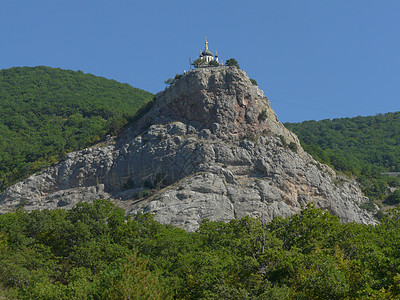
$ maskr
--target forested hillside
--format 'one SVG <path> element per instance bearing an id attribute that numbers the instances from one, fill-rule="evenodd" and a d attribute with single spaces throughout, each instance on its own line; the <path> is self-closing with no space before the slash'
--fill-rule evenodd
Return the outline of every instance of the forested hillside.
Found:
<path id="1" fill-rule="evenodd" d="M 157 223 L 149 214 L 126 219 L 123 210 L 104 200 L 97 200 L 93 204 L 81 203 L 71 210 L 60 209 L 26 212 L 21 208 L 14 213 L 0 215 L 0 294 L 9 299 L 244 299 L 398 299 L 400 295 L 400 268 L 398 251 L 400 238 L 400 213 L 397 209 L 384 216 L 380 225 L 370 226 L 353 223 L 344 224 L 336 217 L 312 207 L 307 207 L 299 214 L 285 219 L 276 217 L 271 223 L 265 224 L 249 217 L 227 223 L 205 221 L 195 233 L 187 233 L 181 229 Z"/>
<path id="2" fill-rule="evenodd" d="M 0 70 L 0 192 L 13 183 L 57 161 L 66 153 L 89 145 L 104 138 L 106 134 L 115 133 L 133 117 L 143 105 L 152 99 L 152 94 L 115 81 L 85 73 L 40 66 L 42 67 L 19 67 Z"/>
<path id="3" fill-rule="evenodd" d="M 368 196 L 377 199 L 384 199 L 388 194 L 387 185 L 395 187 L 400 186 L 400 180 L 396 177 L 381 176 L 381 172 L 400 172 L 400 112 L 395 112 L 366 117 L 360 117 L 315 121 L 307 121 L 300 123 L 287 123 L 284 125 L 297 134 L 305 150 L 311 154 L 317 159 L 322 162 L 331 165 L 337 170 L 341 171 L 350 175 L 355 175 L 364 186 L 364 190 Z"/>

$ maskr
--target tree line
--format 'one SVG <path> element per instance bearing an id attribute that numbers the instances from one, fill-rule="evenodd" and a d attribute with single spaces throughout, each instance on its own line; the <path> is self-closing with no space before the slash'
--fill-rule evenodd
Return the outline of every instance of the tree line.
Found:
<path id="1" fill-rule="evenodd" d="M 300 214 L 285 218 L 278 217 L 266 224 L 249 217 L 224 223 L 205 220 L 196 232 L 188 233 L 181 229 L 157 223 L 150 214 L 125 217 L 123 210 L 104 200 L 98 200 L 91 204 L 81 203 L 71 210 L 59 209 L 27 212 L 20 208 L 15 213 L 8 213 L 0 216 L 0 293 L 9 299 L 344 299 L 394 299 L 400 297 L 400 268 L 398 253 L 400 237 L 400 210 L 393 210 L 383 218 L 379 225 L 371 226 L 353 223 L 343 224 L 338 218 L 312 206 L 304 207 Z"/>

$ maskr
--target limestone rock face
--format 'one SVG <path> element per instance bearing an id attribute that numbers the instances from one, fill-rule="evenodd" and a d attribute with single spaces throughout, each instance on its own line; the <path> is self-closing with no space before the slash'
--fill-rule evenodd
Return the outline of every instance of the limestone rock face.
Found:
<path id="1" fill-rule="evenodd" d="M 299 212 L 302 206 L 311 202 L 337 216 L 345 222 L 375 223 L 371 214 L 360 208 L 367 201 L 354 181 L 337 176 L 332 169 L 317 162 L 302 149 L 296 136 L 280 123 L 263 92 L 256 86 L 252 85 L 246 73 L 234 67 L 201 68 L 188 72 L 172 86 L 157 95 L 154 106 L 148 113 L 119 136 L 102 146 L 98 146 L 69 154 L 65 160 L 10 187 L 0 195 L 0 212 L 10 211 L 22 205 L 27 209 L 70 208 L 80 201 L 92 201 L 99 198 L 110 199 L 125 209 L 127 213 L 148 212 L 155 214 L 155 219 L 161 222 L 176 225 L 190 231 L 196 230 L 203 219 L 226 221 L 248 215 L 268 221 L 277 216 L 287 216 Z"/>

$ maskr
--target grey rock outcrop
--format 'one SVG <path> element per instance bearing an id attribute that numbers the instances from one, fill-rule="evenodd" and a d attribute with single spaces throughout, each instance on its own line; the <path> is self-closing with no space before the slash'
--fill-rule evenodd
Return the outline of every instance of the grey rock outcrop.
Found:
<path id="1" fill-rule="evenodd" d="M 296 136 L 280 123 L 263 92 L 251 83 L 245 72 L 236 68 L 219 67 L 198 69 L 187 73 L 172 86 L 157 95 L 154 106 L 147 114 L 115 139 L 102 146 L 98 146 L 69 154 L 65 160 L 10 187 L 0 195 L 0 212 L 10 211 L 21 205 L 27 209 L 70 208 L 80 201 L 92 201 L 99 198 L 110 199 L 130 213 L 145 212 L 154 213 L 156 220 L 181 227 L 191 231 L 195 230 L 203 219 L 226 221 L 248 215 L 268 221 L 277 216 L 287 216 L 299 212 L 302 206 L 311 202 L 337 216 L 345 222 L 376 223 L 370 213 L 360 208 L 367 201 L 354 181 L 337 176 L 332 169 L 317 162 L 302 149 Z"/>

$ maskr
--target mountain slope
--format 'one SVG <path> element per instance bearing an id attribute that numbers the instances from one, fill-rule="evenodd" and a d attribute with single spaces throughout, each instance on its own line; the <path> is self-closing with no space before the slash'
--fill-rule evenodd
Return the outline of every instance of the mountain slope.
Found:
<path id="1" fill-rule="evenodd" d="M 329 164 L 338 170 L 357 176 L 363 184 L 365 193 L 370 197 L 377 199 L 384 199 L 388 193 L 387 184 L 393 187 L 400 187 L 400 179 L 396 177 L 386 177 L 381 175 L 382 172 L 400 172 L 400 112 L 393 112 L 374 116 L 347 118 L 317 121 L 307 121 L 300 123 L 286 123 L 285 126 L 294 131 L 298 136 L 304 148 L 317 159 L 321 162 Z"/>
<path id="2" fill-rule="evenodd" d="M 157 95 L 154 105 L 150 111 L 113 141 L 103 146 L 99 146 L 68 154 L 66 160 L 7 189 L 0 197 L 0 211 L 5 212 L 22 205 L 28 210 L 60 207 L 69 208 L 82 201 L 92 201 L 98 198 L 109 198 L 125 208 L 128 213 L 147 212 L 154 213 L 156 220 L 181 227 L 191 231 L 195 230 L 204 219 L 224 221 L 249 215 L 267 222 L 278 216 L 287 216 L 299 212 L 302 206 L 311 202 L 348 222 L 353 221 L 370 224 L 375 222 L 369 213 L 359 207 L 369 200 L 364 197 L 355 182 L 337 175 L 328 167 L 317 162 L 302 149 L 296 136 L 280 123 L 263 92 L 252 84 L 246 73 L 233 67 L 196 69 L 183 75 L 174 85 Z"/>
<path id="3" fill-rule="evenodd" d="M 78 71 L 64 70 L 40 66 L 42 67 L 22 67 L 0 70 L 0 192 L 16 181 L 53 163 L 64 156 L 66 152 L 80 149 L 104 137 L 109 132 L 116 131 L 138 112 L 140 108 L 154 96 L 149 93 L 118 82 Z"/>
<path id="4" fill-rule="evenodd" d="M 329 120 L 313 121 L 307 121 L 299 123 L 286 123 L 285 126 L 294 131 L 299 137 L 302 142 L 308 147 L 317 146 L 326 151 L 325 156 L 326 162 L 335 164 L 335 157 L 346 159 L 346 164 L 338 163 L 334 166 L 340 169 L 361 172 L 361 169 L 367 164 L 374 168 L 384 171 L 400 172 L 400 112 L 395 112 L 375 116 L 347 118 Z"/>

